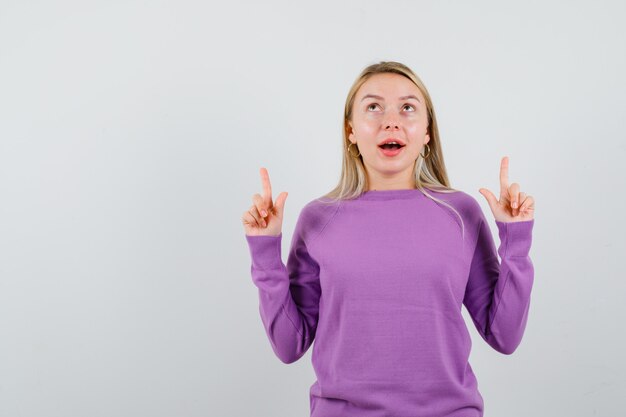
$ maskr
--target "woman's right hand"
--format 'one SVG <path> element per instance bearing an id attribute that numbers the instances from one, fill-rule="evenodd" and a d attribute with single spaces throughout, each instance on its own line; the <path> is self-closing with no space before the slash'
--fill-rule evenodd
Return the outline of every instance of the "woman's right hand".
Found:
<path id="1" fill-rule="evenodd" d="M 284 207 L 284 204 L 288 194 L 287 192 L 283 192 L 278 195 L 275 203 L 272 202 L 271 187 L 268 173 L 265 168 L 261 168 L 260 172 L 263 188 L 263 195 L 257 194 L 252 195 L 253 204 L 250 209 L 243 214 L 242 220 L 246 235 L 255 236 L 277 236 L 281 233 Z"/>

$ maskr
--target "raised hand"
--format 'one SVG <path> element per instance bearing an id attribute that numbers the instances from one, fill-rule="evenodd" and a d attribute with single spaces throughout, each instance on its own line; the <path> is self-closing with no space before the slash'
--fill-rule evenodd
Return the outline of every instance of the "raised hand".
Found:
<path id="1" fill-rule="evenodd" d="M 274 203 L 272 200 L 271 186 L 268 173 L 266 169 L 262 167 L 260 173 L 263 189 L 263 196 L 257 193 L 252 196 L 253 204 L 250 209 L 243 214 L 242 220 L 246 234 L 252 236 L 277 236 L 281 233 L 284 208 L 284 206 L 288 193 L 284 192 L 280 193 Z"/>
<path id="2" fill-rule="evenodd" d="M 509 158 L 506 156 L 501 159 L 500 176 L 500 196 L 499 201 L 492 192 L 485 188 L 480 188 L 479 192 L 485 197 L 496 220 L 502 222 L 516 222 L 532 220 L 534 215 L 534 198 L 521 191 L 518 183 L 509 184 L 508 175 Z"/>

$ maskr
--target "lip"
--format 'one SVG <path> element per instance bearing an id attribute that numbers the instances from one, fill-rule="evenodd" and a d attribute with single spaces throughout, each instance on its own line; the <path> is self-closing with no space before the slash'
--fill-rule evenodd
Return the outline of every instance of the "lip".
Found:
<path id="1" fill-rule="evenodd" d="M 399 145 L 404 146 L 406 145 L 405 142 L 397 138 L 390 137 L 386 138 L 377 145 L 380 146 L 386 143 L 391 142 L 397 142 Z"/>

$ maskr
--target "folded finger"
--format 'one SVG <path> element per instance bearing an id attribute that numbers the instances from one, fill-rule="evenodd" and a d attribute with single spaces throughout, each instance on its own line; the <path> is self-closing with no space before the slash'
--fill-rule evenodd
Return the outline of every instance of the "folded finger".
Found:
<path id="1" fill-rule="evenodd" d="M 265 199 L 258 193 L 253 196 L 253 202 L 261 216 L 262 217 L 267 217 L 268 213 L 267 209 L 268 209 Z"/>
<path id="2" fill-rule="evenodd" d="M 260 214 L 256 206 L 254 205 L 253 204 L 249 210 L 249 212 L 254 218 L 259 227 L 263 227 L 267 226 L 265 221 Z"/>

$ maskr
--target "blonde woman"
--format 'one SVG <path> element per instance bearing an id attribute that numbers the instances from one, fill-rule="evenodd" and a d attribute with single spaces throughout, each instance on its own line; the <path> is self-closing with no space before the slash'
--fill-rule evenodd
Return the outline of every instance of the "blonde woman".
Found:
<path id="1" fill-rule="evenodd" d="M 497 252 L 487 220 L 475 198 L 449 186 L 433 104 L 424 83 L 406 66 L 396 62 L 381 62 L 365 68 L 353 84 L 345 103 L 342 174 L 338 184 L 331 192 L 306 204 L 297 220 L 286 266 L 281 259 L 282 220 L 287 193 L 281 192 L 274 202 L 267 169 L 260 170 L 264 193 L 253 195 L 253 204 L 242 219 L 251 256 L 251 276 L 259 291 L 260 315 L 273 350 L 285 364 L 300 359 L 313 343 L 312 362 L 317 378 L 310 388 L 311 417 L 387 416 L 483 417 L 484 405 L 469 359 L 471 340 L 461 312 L 464 304 L 480 336 L 496 351 L 509 355 L 519 346 L 527 323 L 534 272 L 529 254 L 532 238 L 534 198 L 521 191 L 518 183 L 508 183 L 508 157 L 501 160 L 499 197 L 481 187 L 498 227 L 500 242 Z"/>

